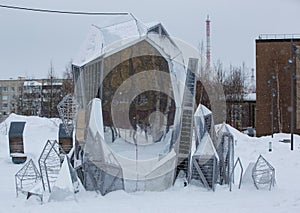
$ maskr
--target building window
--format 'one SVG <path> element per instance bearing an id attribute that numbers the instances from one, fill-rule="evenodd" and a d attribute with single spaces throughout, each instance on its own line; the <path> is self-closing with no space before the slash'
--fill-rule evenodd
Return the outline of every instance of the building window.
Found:
<path id="1" fill-rule="evenodd" d="M 8 106 L 8 104 L 7 103 L 3 103 L 2 106 L 2 108 L 7 108 Z"/>
<path id="2" fill-rule="evenodd" d="M 2 92 L 7 92 L 8 90 L 8 88 L 6 87 L 2 87 Z"/>
<path id="3" fill-rule="evenodd" d="M 11 87 L 11 91 L 15 92 L 13 91 L 15 91 L 15 87 Z"/>
<path id="4" fill-rule="evenodd" d="M 3 95 L 2 98 L 3 101 L 7 101 L 8 100 L 8 96 L 7 95 Z"/>

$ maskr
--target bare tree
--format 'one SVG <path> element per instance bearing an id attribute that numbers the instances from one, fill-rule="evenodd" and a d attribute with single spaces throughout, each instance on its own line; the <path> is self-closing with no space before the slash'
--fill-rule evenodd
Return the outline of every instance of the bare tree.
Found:
<path id="1" fill-rule="evenodd" d="M 73 76 L 72 71 L 72 61 L 71 61 L 66 65 L 65 70 L 63 73 L 62 91 L 62 96 L 64 96 L 68 94 L 73 94 L 74 92 Z"/>
<path id="2" fill-rule="evenodd" d="M 227 122 L 229 122 L 234 126 L 238 128 L 242 127 L 242 103 L 244 98 L 245 90 L 245 79 L 244 72 L 245 66 L 241 67 L 235 67 L 231 65 L 230 66 L 229 72 L 226 76 L 223 82 L 223 87 L 226 99 L 227 107 Z"/>
<path id="3" fill-rule="evenodd" d="M 225 74 L 225 70 L 223 68 L 222 62 L 219 60 L 218 59 L 216 63 L 214 63 L 213 67 L 214 75 L 215 73 L 215 78 L 214 78 L 217 82 L 222 84 L 224 81 L 226 76 Z"/>
<path id="4" fill-rule="evenodd" d="M 58 80 L 55 73 L 54 67 L 52 62 L 51 60 L 50 67 L 48 73 L 48 77 L 42 84 L 42 96 L 43 100 L 42 105 L 42 116 L 45 116 L 50 118 L 53 117 L 58 117 L 57 104 L 61 101 L 62 97 L 62 83 L 58 81 Z"/>

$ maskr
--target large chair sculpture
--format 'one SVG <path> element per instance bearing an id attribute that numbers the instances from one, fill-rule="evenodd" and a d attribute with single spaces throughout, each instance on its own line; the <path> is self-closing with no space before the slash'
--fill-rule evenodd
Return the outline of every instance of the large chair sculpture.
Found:
<path id="1" fill-rule="evenodd" d="M 26 161 L 27 157 L 24 153 L 24 144 L 23 133 L 25 125 L 26 122 L 11 122 L 9 130 L 9 147 L 10 155 L 12 158 L 13 163 L 18 164 L 23 163 Z"/>

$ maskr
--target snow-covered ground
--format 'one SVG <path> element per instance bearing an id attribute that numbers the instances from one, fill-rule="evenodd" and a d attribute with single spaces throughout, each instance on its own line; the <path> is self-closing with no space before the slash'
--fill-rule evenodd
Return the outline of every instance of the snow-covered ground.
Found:
<path id="1" fill-rule="evenodd" d="M 22 196 L 16 198 L 14 174 L 24 165 L 17 165 L 12 163 L 9 155 L 7 134 L 10 121 L 27 121 L 24 132 L 25 150 L 26 154 L 36 162 L 41 151 L 45 143 L 48 139 L 58 139 L 58 125 L 61 120 L 55 119 L 48 119 L 44 118 L 20 116 L 12 114 L 6 121 L 0 124 L 0 166 L 1 170 L 0 181 L 0 213 L 9 212 L 28 212 L 32 213 L 43 212 L 81 212 L 170 212 L 229 212 L 233 213 L 237 212 L 241 213 L 250 212 L 273 212 L 271 213 L 284 212 L 295 213 L 300 211 L 300 136 L 295 135 L 295 142 L 294 151 L 290 151 L 290 144 L 279 142 L 279 140 L 290 138 L 290 134 L 275 134 L 273 139 L 269 136 L 257 138 L 252 138 L 230 127 L 229 127 L 236 140 L 235 145 L 235 156 L 240 158 L 245 170 L 249 162 L 255 162 L 261 153 L 276 169 L 276 187 L 271 190 L 258 190 L 249 182 L 243 183 L 240 190 L 235 184 L 231 193 L 228 186 L 217 186 L 214 192 L 192 185 L 184 187 L 179 183 L 167 190 L 162 192 L 143 192 L 127 193 L 123 191 L 118 191 L 110 193 L 103 197 L 93 192 L 83 192 L 77 193 L 74 200 L 55 202 L 45 202 L 42 205 L 34 198 L 27 200 Z M 272 152 L 268 152 L 270 140 L 272 143 Z"/>

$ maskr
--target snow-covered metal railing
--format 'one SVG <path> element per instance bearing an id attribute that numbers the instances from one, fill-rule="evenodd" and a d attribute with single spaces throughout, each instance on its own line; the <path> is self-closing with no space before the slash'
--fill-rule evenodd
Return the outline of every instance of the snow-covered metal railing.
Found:
<path id="1" fill-rule="evenodd" d="M 231 171 L 229 178 L 229 190 L 232 191 L 232 184 L 234 181 L 233 176 L 234 178 L 234 172 L 237 165 L 239 165 L 241 170 L 239 180 L 239 184 L 238 188 L 240 189 L 241 187 L 243 172 L 244 171 L 240 158 L 238 157 Z"/>
<path id="2" fill-rule="evenodd" d="M 257 37 L 260 39 L 295 39 L 300 37 L 300 34 L 261 34 Z"/>

